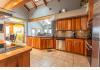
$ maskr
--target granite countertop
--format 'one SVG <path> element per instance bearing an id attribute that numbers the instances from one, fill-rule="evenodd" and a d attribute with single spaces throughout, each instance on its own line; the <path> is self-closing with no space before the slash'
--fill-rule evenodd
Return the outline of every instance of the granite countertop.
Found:
<path id="1" fill-rule="evenodd" d="M 0 54 L 0 62 L 2 60 L 13 56 L 27 51 L 31 51 L 33 49 L 31 47 L 27 46 L 20 48 L 7 52 Z"/>

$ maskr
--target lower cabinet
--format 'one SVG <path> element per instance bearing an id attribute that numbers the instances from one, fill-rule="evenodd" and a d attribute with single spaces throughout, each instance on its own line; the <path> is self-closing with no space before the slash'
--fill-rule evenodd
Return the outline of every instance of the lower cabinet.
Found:
<path id="1" fill-rule="evenodd" d="M 21 54 L 18 56 L 18 67 L 30 67 L 30 52 L 26 52 Z"/>
<path id="2" fill-rule="evenodd" d="M 0 60 L 0 67 L 5 67 L 6 65 L 6 60 L 4 59 L 5 60 Z"/>
<path id="3" fill-rule="evenodd" d="M 41 43 L 40 41 L 41 47 L 41 49 L 49 49 L 53 48 L 53 39 L 51 38 L 42 38 L 40 39 Z"/>
<path id="4" fill-rule="evenodd" d="M 84 55 L 85 54 L 84 49 L 85 51 L 84 47 L 85 49 L 85 44 L 83 39 L 66 39 L 66 43 L 65 47 L 67 52 L 70 52 L 79 54 Z"/>
<path id="5" fill-rule="evenodd" d="M 27 37 L 26 41 L 27 39 L 27 45 L 37 49 L 47 49 L 54 48 L 53 40 L 54 42 L 53 38 L 43 37 Z"/>
<path id="6" fill-rule="evenodd" d="M 33 48 L 40 49 L 40 38 L 36 37 L 37 38 L 32 38 L 32 39 L 31 43 Z"/>
<path id="7" fill-rule="evenodd" d="M 84 55 L 84 49 L 85 47 L 84 40 L 80 39 L 75 39 L 74 42 L 74 53 L 80 54 Z"/>
<path id="8" fill-rule="evenodd" d="M 14 57 L 9 57 L 6 62 L 7 62 L 6 65 L 6 67 L 18 67 L 17 58 L 17 56 L 12 56 Z"/>
<path id="9" fill-rule="evenodd" d="M 68 52 L 73 52 L 74 48 L 74 43 L 73 45 L 74 40 L 72 39 L 66 39 L 65 42 L 65 50 Z"/>
<path id="10" fill-rule="evenodd" d="M 27 45 L 34 47 L 32 48 L 43 49 L 52 49 L 50 48 L 56 49 L 56 39 L 54 38 L 40 37 L 34 37 L 36 38 L 32 37 L 28 37 L 27 40 Z M 65 41 L 65 51 L 79 54 L 85 55 L 86 54 L 85 49 L 85 40 L 83 39 L 68 39 L 68 37 Z"/>
<path id="11" fill-rule="evenodd" d="M 21 54 L 16 55 L 6 58 L 5 59 L 0 61 L 0 67 L 30 67 L 30 51 L 26 51 L 28 52 L 19 53 Z"/>

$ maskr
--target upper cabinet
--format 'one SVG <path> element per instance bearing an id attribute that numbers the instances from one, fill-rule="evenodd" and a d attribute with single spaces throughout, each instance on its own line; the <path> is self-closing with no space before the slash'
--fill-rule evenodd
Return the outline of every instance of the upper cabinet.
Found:
<path id="1" fill-rule="evenodd" d="M 82 30 L 87 30 L 87 29 L 88 17 L 87 16 L 83 16 L 82 18 L 81 16 L 81 26 Z"/>
<path id="2" fill-rule="evenodd" d="M 75 26 L 75 30 L 81 30 L 81 17 L 77 17 L 79 18 L 76 18 Z"/>
<path id="3" fill-rule="evenodd" d="M 66 28 L 68 29 L 66 30 L 72 30 L 72 19 L 67 19 L 68 23 Z"/>
<path id="4" fill-rule="evenodd" d="M 72 30 L 75 30 L 76 22 L 76 18 L 72 18 Z"/>
<path id="5" fill-rule="evenodd" d="M 87 25 L 88 17 L 86 16 L 82 16 L 78 17 L 70 18 L 65 19 L 61 19 L 56 21 L 56 30 L 87 30 Z"/>

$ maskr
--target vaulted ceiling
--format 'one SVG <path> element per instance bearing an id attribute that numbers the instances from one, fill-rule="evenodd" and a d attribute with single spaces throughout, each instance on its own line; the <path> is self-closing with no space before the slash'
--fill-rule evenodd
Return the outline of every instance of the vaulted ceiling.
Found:
<path id="1" fill-rule="evenodd" d="M 48 1 L 49 2 L 53 0 L 0 0 L 0 7 L 5 9 L 9 10 L 16 7 L 23 6 L 29 11 L 34 8 L 37 8 L 39 6 L 45 4 L 43 5 L 47 5 Z"/>
<path id="2" fill-rule="evenodd" d="M 25 15 L 26 16 L 28 14 L 32 14 L 30 13 L 34 11 L 32 10 L 37 10 L 43 5 L 44 5 L 50 9 L 50 10 L 54 10 L 54 9 L 58 11 L 64 8 L 67 8 L 69 10 L 70 7 L 72 9 L 70 10 L 80 8 L 80 2 L 82 1 L 86 1 L 84 0 L 0 0 L 0 8 L 5 8 L 3 9 L 10 10 L 15 12 L 17 12 L 13 14 L 17 14 L 18 16 L 18 14 L 22 16 Z"/>

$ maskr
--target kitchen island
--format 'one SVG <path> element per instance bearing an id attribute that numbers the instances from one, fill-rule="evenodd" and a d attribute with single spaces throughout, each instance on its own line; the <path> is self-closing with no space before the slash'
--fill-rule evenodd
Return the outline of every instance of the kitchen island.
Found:
<path id="1" fill-rule="evenodd" d="M 33 49 L 31 47 L 27 46 L 14 50 L 0 54 L 0 67 L 30 67 L 30 51 Z"/>

